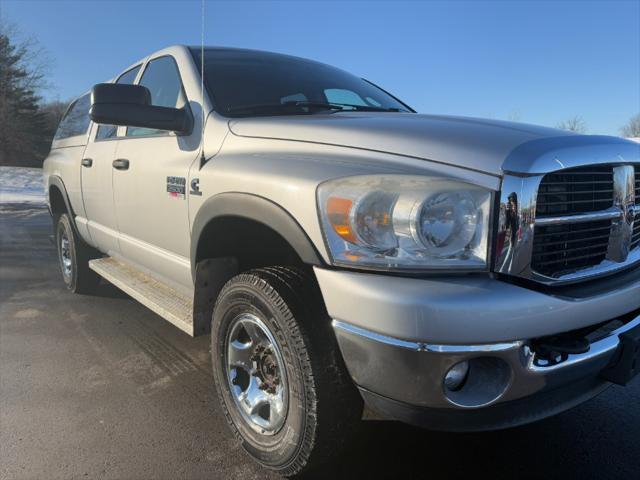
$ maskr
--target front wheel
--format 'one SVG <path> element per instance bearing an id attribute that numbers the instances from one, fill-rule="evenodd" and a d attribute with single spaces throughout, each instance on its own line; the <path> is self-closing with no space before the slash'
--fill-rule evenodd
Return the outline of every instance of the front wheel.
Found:
<path id="1" fill-rule="evenodd" d="M 314 279 L 310 274 L 298 269 L 286 267 L 271 267 L 240 274 L 229 281 L 220 294 L 214 310 L 212 322 L 212 358 L 215 381 L 223 410 L 231 428 L 249 454 L 262 465 L 284 475 L 294 475 L 314 468 L 336 456 L 355 431 L 362 414 L 362 401 L 347 373 Z"/>
<path id="2" fill-rule="evenodd" d="M 100 280 L 99 275 L 89 269 L 88 261 L 92 258 L 93 250 L 77 234 L 72 227 L 70 217 L 65 213 L 57 217 L 55 234 L 59 263 L 64 282 L 68 289 L 75 293 L 89 293 L 95 290 Z"/>

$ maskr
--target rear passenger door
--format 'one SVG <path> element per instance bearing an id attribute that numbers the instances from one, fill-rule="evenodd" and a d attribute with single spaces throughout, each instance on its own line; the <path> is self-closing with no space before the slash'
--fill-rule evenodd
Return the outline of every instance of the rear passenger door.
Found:
<path id="1" fill-rule="evenodd" d="M 112 182 L 112 163 L 115 158 L 118 138 L 117 133 L 118 129 L 114 126 L 93 124 L 90 136 L 90 140 L 84 153 L 82 164 L 82 186 L 84 205 L 87 218 L 87 226 L 94 246 L 105 253 L 110 254 L 119 251 L 118 230 L 114 204 Z M 125 84 L 133 84 L 140 70 L 141 64 L 125 72 L 117 79 L 116 83 Z"/>
<path id="2" fill-rule="evenodd" d="M 165 280 L 171 280 L 188 290 L 192 285 L 189 258 L 190 240 L 187 179 L 190 167 L 198 158 L 200 131 L 181 136 L 171 132 L 134 127 L 120 127 L 125 132 L 117 144 L 117 165 L 113 172 L 113 184 L 117 222 L 119 227 L 121 255 L 131 262 L 160 275 Z M 150 60 L 145 67 L 138 84 L 149 88 L 153 105 L 178 108 L 189 108 L 178 65 L 172 56 L 164 55 Z"/>
<path id="3" fill-rule="evenodd" d="M 90 100 L 88 93 L 71 103 L 60 122 L 54 137 L 51 151 L 48 157 L 55 168 L 47 173 L 57 176 L 62 180 L 66 191 L 79 233 L 85 241 L 90 241 L 90 236 L 86 227 L 86 222 L 81 221 L 86 218 L 83 202 L 81 184 L 81 161 L 88 142 L 90 122 L 88 113 Z"/>

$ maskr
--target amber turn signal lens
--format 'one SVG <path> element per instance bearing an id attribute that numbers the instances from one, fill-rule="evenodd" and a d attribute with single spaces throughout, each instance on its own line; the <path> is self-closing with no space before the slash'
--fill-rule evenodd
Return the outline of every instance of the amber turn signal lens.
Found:
<path id="1" fill-rule="evenodd" d="M 355 233 L 351 227 L 350 218 L 350 213 L 353 206 L 353 201 L 347 198 L 335 197 L 330 197 L 327 201 L 326 210 L 328 219 L 336 233 L 342 238 L 347 241 L 354 243 L 357 241 Z"/>

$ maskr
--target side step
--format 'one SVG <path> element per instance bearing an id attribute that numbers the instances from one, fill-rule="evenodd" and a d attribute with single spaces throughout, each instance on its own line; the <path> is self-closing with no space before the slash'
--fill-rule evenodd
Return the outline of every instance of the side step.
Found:
<path id="1" fill-rule="evenodd" d="M 193 299 L 133 267 L 111 257 L 90 260 L 89 267 L 108 281 L 154 312 L 173 324 L 188 334 L 194 337 L 193 306 Z"/>

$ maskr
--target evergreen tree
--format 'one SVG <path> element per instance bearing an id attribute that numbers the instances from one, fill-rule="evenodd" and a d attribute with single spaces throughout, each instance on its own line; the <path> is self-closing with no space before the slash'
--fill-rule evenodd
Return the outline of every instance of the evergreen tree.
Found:
<path id="1" fill-rule="evenodd" d="M 49 148 L 52 133 L 45 114 L 40 108 L 41 97 L 37 93 L 43 85 L 44 76 L 34 65 L 28 43 L 19 46 L 12 43 L 7 31 L 3 29 L 0 33 L 0 164 L 4 164 L 32 166 L 40 165 Z"/>

